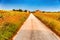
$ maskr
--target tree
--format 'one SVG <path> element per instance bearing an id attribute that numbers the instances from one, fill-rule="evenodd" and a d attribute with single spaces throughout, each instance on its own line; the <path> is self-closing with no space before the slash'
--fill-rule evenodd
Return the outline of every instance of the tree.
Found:
<path id="1" fill-rule="evenodd" d="M 13 9 L 13 11 L 18 11 L 22 12 L 22 9 Z"/>
<path id="2" fill-rule="evenodd" d="M 27 12 L 27 10 L 24 10 L 24 12 Z"/>
<path id="3" fill-rule="evenodd" d="M 42 13 L 45 13 L 45 11 L 42 11 Z"/>
<path id="4" fill-rule="evenodd" d="M 12 10 L 15 11 L 15 9 Z"/>
<path id="5" fill-rule="evenodd" d="M 17 10 L 22 12 L 24 10 L 21 9 Z"/>

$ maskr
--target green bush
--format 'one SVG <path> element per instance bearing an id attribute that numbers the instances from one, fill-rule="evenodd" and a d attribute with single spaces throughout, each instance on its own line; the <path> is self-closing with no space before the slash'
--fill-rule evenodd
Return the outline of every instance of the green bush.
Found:
<path id="1" fill-rule="evenodd" d="M 0 12 L 0 18 L 4 17 L 3 16 Z"/>
<path id="2" fill-rule="evenodd" d="M 10 23 L 6 23 L 8 22 L 4 23 L 2 29 L 0 31 L 0 40 L 9 40 L 7 39 L 11 38 L 12 35 L 14 35 L 12 34 L 16 32 L 17 28 L 16 24 Z"/>

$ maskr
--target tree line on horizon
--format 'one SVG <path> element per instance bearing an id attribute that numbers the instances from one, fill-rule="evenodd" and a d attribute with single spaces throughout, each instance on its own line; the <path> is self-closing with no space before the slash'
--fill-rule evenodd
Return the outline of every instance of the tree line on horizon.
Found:
<path id="1" fill-rule="evenodd" d="M 13 9 L 13 11 L 18 11 L 23 12 L 27 12 L 28 10 L 17 9 Z M 43 13 L 46 13 L 46 11 L 43 11 L 37 10 L 35 11 L 29 11 L 30 13 L 34 13 L 39 11 Z M 48 11 L 47 13 L 52 13 Z M 60 13 L 60 11 L 57 12 Z"/>
<path id="2" fill-rule="evenodd" d="M 13 9 L 13 11 L 17 11 L 24 12 L 22 11 L 26 12 L 29 10 L 27 10 L 17 9 Z"/>

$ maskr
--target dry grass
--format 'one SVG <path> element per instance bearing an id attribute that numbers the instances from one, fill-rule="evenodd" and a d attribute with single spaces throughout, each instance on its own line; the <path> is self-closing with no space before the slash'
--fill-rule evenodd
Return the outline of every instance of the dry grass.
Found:
<path id="1" fill-rule="evenodd" d="M 8 40 L 15 35 L 18 30 L 19 28 L 20 30 L 20 28 L 23 23 L 27 18 L 29 15 L 29 13 L 24 12 L 12 11 L 4 11 L 0 10 L 0 40 Z"/>
<path id="2" fill-rule="evenodd" d="M 53 13 L 55 12 L 51 13 L 53 12 L 48 13 L 46 12 L 44 13 L 34 13 L 34 15 L 38 18 L 44 23 L 57 34 L 60 36 L 60 13 L 56 12 L 58 13 Z"/>

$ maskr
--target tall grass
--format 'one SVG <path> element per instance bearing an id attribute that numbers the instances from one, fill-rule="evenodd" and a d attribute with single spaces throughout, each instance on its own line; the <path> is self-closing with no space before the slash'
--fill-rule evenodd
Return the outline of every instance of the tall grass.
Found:
<path id="1" fill-rule="evenodd" d="M 20 28 L 23 23 L 27 18 L 29 15 L 29 13 L 24 12 L 12 11 L 1 11 L 0 14 L 0 40 L 10 40 L 17 32 Z"/>
<path id="2" fill-rule="evenodd" d="M 49 13 L 45 12 L 47 13 L 34 13 L 34 15 L 38 18 L 44 23 L 48 26 L 46 27 L 48 27 L 52 30 L 57 34 L 60 36 L 60 15 L 59 17 L 60 13 L 52 13 L 54 12 Z"/>

